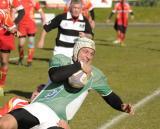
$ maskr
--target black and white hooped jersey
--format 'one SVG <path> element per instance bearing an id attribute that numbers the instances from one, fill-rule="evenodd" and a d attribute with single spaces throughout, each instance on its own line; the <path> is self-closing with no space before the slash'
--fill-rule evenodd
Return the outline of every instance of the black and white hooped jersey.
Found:
<path id="1" fill-rule="evenodd" d="M 58 28 L 58 32 L 56 40 L 56 46 L 60 46 L 64 47 L 71 48 L 74 46 L 74 40 L 79 37 L 79 32 L 83 32 L 86 33 L 91 34 L 93 35 L 91 27 L 88 20 L 81 14 L 79 15 L 78 19 L 74 20 L 70 12 L 69 12 L 62 14 L 58 15 L 53 19 L 46 24 L 44 26 L 45 31 L 48 32 L 52 30 L 53 29 Z"/>

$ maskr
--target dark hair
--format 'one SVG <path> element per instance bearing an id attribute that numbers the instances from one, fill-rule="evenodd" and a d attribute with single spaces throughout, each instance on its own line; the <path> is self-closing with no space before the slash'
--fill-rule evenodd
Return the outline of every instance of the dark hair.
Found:
<path id="1" fill-rule="evenodd" d="M 41 92 L 41 91 L 45 86 L 45 84 L 41 84 L 37 87 L 37 91 L 40 92 Z"/>

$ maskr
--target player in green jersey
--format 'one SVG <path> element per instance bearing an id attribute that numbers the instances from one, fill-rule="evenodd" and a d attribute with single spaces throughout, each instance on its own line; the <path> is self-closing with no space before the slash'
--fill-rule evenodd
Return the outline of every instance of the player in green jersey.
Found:
<path id="1" fill-rule="evenodd" d="M 85 38 L 78 38 L 75 42 L 73 53 L 73 57 L 72 59 L 63 55 L 57 55 L 52 58 L 49 65 L 50 66 L 49 71 L 50 82 L 46 86 L 41 92 L 38 97 L 35 98 L 32 103 L 18 110 L 15 110 L 0 119 L 0 129 L 27 129 L 29 128 L 36 129 L 34 128 L 43 129 L 48 129 L 53 126 L 57 126 L 58 121 L 61 119 L 68 121 L 71 120 L 82 104 L 90 90 L 92 89 L 98 92 L 106 102 L 108 104 L 115 109 L 124 112 L 131 114 L 134 114 L 133 107 L 129 104 L 123 103 L 119 96 L 114 93 L 111 89 L 107 82 L 106 76 L 97 68 L 92 65 L 92 61 L 94 57 L 95 53 L 95 44 L 93 40 Z M 81 88 L 75 88 L 69 83 L 68 79 L 75 73 L 79 71 L 80 70 L 87 74 L 87 83 Z M 25 124 L 25 128 L 24 127 Z"/>

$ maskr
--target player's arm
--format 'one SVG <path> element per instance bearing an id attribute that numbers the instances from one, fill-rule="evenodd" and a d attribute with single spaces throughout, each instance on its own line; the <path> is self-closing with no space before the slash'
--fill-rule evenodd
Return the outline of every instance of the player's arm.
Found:
<path id="1" fill-rule="evenodd" d="M 43 26 L 43 29 L 41 33 L 40 39 L 37 44 L 38 49 L 39 48 L 43 48 L 45 43 L 45 38 L 47 34 L 47 32 L 49 32 L 53 29 L 58 27 L 62 18 L 61 17 L 63 16 L 59 15 L 57 16 L 47 23 L 46 22 Z"/>
<path id="2" fill-rule="evenodd" d="M 43 29 L 47 32 L 51 31 L 53 29 L 57 28 L 60 24 L 60 23 L 64 16 L 63 14 L 59 15 L 58 15 L 50 21 L 43 26 Z"/>
<path id="3" fill-rule="evenodd" d="M 35 8 L 40 14 L 43 25 L 45 24 L 45 14 L 42 8 L 40 7 L 40 3 L 38 2 L 35 3 Z"/>
<path id="4" fill-rule="evenodd" d="M 103 96 L 103 98 L 110 106 L 119 111 L 125 112 L 130 114 L 134 114 L 133 108 L 131 104 L 124 104 L 119 96 L 117 95 L 113 92 L 112 91 L 109 95 L 105 96 Z"/>
<path id="5" fill-rule="evenodd" d="M 112 17 L 115 13 L 114 9 L 109 15 L 106 21 L 108 23 L 109 23 Z"/>
<path id="6" fill-rule="evenodd" d="M 131 17 L 132 21 L 134 19 L 134 15 L 133 11 L 130 12 Z"/>
<path id="7" fill-rule="evenodd" d="M 74 64 L 57 67 L 54 67 L 50 68 L 48 72 L 49 74 L 50 80 L 54 82 L 59 82 L 67 80 L 70 76 L 80 70 L 81 70 L 81 64 L 79 62 L 75 62 Z"/>
<path id="8" fill-rule="evenodd" d="M 25 13 L 24 8 L 19 0 L 13 0 L 12 3 L 13 8 L 17 10 L 16 11 L 18 15 L 14 21 L 15 24 L 17 25 L 23 17 Z"/>
<path id="9" fill-rule="evenodd" d="M 79 32 L 79 37 L 86 37 L 90 39 L 93 39 L 94 35 L 93 31 L 92 30 L 91 26 L 88 20 L 89 19 L 84 18 L 86 19 L 84 19 L 86 24 L 85 25 L 85 31 L 83 32 Z"/>
<path id="10" fill-rule="evenodd" d="M 114 9 L 113 9 L 107 18 L 106 22 L 109 23 L 112 17 L 117 11 L 117 5 L 115 5 Z"/>
<path id="11" fill-rule="evenodd" d="M 18 24 L 23 17 L 25 13 L 24 8 L 17 10 L 18 15 L 14 21 L 16 23 L 14 24 Z"/>
<path id="12" fill-rule="evenodd" d="M 95 21 L 95 16 L 94 9 L 93 9 L 89 11 L 90 13 L 90 15 L 93 21 Z"/>
<path id="13" fill-rule="evenodd" d="M 80 70 L 81 70 L 89 76 L 91 72 L 92 69 L 90 63 L 76 62 L 74 62 L 74 64 L 67 65 L 56 67 L 52 67 L 50 68 L 48 73 L 49 73 L 50 80 L 54 82 L 59 82 L 67 80 L 67 79 L 75 73 L 79 71 Z"/>

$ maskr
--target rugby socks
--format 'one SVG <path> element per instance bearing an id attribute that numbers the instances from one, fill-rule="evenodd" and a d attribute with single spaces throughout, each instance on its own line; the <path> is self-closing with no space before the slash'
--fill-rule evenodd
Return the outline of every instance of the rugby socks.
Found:
<path id="1" fill-rule="evenodd" d="M 31 63 L 33 59 L 34 53 L 34 48 L 29 48 L 28 51 L 28 56 L 27 63 Z"/>
<path id="2" fill-rule="evenodd" d="M 0 86 L 2 89 L 5 84 L 7 73 L 8 69 L 1 67 L 0 70 Z"/>
<path id="3" fill-rule="evenodd" d="M 22 60 L 24 57 L 24 48 L 21 46 L 19 46 L 19 58 Z"/>

